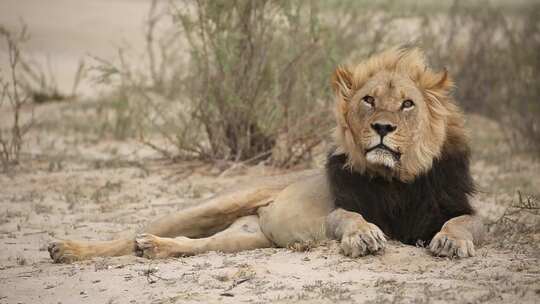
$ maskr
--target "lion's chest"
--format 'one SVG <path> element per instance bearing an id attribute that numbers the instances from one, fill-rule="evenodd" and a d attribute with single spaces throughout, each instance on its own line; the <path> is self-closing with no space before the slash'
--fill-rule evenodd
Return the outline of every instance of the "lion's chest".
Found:
<path id="1" fill-rule="evenodd" d="M 438 202 L 422 193 L 402 187 L 397 187 L 393 185 L 386 185 L 384 182 L 378 183 L 372 180 L 364 187 L 347 190 L 341 189 L 340 193 L 335 193 L 335 200 L 336 206 L 352 211 L 360 213 L 368 222 L 372 222 L 378 226 L 390 237 L 407 244 L 415 244 L 418 242 L 428 242 L 440 229 L 446 220 L 451 219 L 450 215 L 443 211 Z"/>
<path id="2" fill-rule="evenodd" d="M 468 166 L 460 166 L 453 163 L 436 163 L 431 171 L 419 177 L 413 183 L 405 183 L 398 181 L 389 181 L 383 178 L 371 177 L 344 169 L 341 163 L 343 159 L 334 159 L 330 156 L 327 166 L 327 176 L 336 207 L 359 213 L 368 221 L 377 225 L 390 237 L 407 244 L 415 244 L 419 241 L 426 243 L 438 232 L 446 221 L 454 217 L 466 214 L 472 214 L 473 210 L 468 201 L 468 195 L 473 192 L 473 185 L 468 170 Z"/>

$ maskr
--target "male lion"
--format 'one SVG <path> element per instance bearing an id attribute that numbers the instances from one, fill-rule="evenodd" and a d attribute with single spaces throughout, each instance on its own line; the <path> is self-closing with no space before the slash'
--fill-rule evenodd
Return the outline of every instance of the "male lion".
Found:
<path id="1" fill-rule="evenodd" d="M 385 249 L 387 236 L 407 244 L 428 243 L 431 253 L 441 256 L 469 257 L 475 254 L 474 243 L 481 239 L 482 227 L 467 199 L 473 192 L 473 183 L 469 170 L 469 150 L 463 126 L 463 116 L 449 94 L 452 83 L 446 71 L 436 73 L 426 66 L 422 52 L 417 49 L 392 49 L 367 59 L 352 69 L 340 67 L 334 73 L 332 83 L 336 96 L 336 148 L 329 154 L 325 170 L 306 171 L 282 176 L 265 178 L 246 186 L 219 194 L 202 204 L 162 218 L 150 224 L 142 233 L 129 238 L 102 242 L 58 241 L 51 243 L 48 249 L 54 262 L 67 262 L 101 256 L 115 256 L 133 253 L 149 258 L 160 258 L 184 256 L 215 250 L 229 252 L 275 246 L 285 247 L 297 242 L 315 242 L 330 238 L 340 240 L 343 253 L 354 258 Z"/>

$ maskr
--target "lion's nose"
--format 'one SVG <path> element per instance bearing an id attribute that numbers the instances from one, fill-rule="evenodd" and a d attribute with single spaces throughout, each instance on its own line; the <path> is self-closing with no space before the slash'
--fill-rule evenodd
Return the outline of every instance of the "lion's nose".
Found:
<path id="1" fill-rule="evenodd" d="M 383 137 L 392 132 L 396 130 L 397 127 L 394 125 L 387 123 L 374 123 L 372 124 L 371 125 L 372 129 L 376 131 L 376 133 Z"/>

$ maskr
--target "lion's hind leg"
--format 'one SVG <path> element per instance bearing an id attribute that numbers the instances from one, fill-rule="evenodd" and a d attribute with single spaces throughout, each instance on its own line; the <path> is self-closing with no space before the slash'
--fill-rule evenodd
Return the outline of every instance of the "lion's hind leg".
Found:
<path id="1" fill-rule="evenodd" d="M 160 248 L 165 246 L 165 239 L 172 247 L 163 251 L 181 252 L 186 251 L 188 255 L 202 251 L 220 250 L 225 251 L 232 251 L 271 246 L 269 242 L 260 231 L 258 220 L 248 216 L 255 214 L 260 207 L 269 204 L 275 195 L 288 185 L 298 180 L 314 175 L 316 171 L 309 170 L 277 177 L 267 177 L 241 187 L 220 193 L 202 203 L 168 215 L 151 222 L 147 227 L 142 230 L 148 237 L 146 238 L 138 237 L 139 249 L 143 247 L 145 252 L 151 249 L 143 246 L 143 239 L 147 240 L 145 244 L 161 244 Z M 63 240 L 53 241 L 49 246 L 49 252 L 52 259 L 58 263 L 66 263 L 101 256 L 116 256 L 132 254 L 137 249 L 135 239 L 136 233 L 131 233 L 129 237 L 110 241 L 95 242 Z M 240 227 L 247 223 L 247 229 L 253 226 L 257 233 L 241 233 Z M 185 250 L 175 245 L 190 243 L 190 246 Z M 230 240 L 231 243 L 224 244 L 222 240 Z"/>
<path id="2" fill-rule="evenodd" d="M 185 256 L 193 255 L 210 251 L 235 252 L 259 248 L 265 248 L 273 246 L 272 242 L 265 236 L 261 230 L 258 215 L 251 215 L 239 218 L 228 228 L 209 237 L 196 239 L 186 237 L 168 238 L 160 237 L 150 234 L 141 234 L 136 237 L 136 253 L 140 256 L 148 258 L 161 258 Z"/>

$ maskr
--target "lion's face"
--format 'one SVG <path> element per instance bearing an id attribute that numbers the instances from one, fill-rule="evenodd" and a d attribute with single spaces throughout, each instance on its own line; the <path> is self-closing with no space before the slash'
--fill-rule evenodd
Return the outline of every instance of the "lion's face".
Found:
<path id="1" fill-rule="evenodd" d="M 354 94 L 350 101 L 350 110 L 347 114 L 347 119 L 358 140 L 357 144 L 364 156 L 368 165 L 375 167 L 382 166 L 392 170 L 399 166 L 401 159 L 407 155 L 411 145 L 415 140 L 414 135 L 422 131 L 421 127 L 425 118 L 424 111 L 425 104 L 422 94 L 410 79 L 401 75 L 385 71 L 381 71 L 368 80 L 365 85 Z"/>
<path id="2" fill-rule="evenodd" d="M 339 146 L 338 151 L 348 154 L 349 164 L 353 169 L 390 177 L 396 177 L 404 181 L 410 181 L 420 174 L 430 169 L 434 159 L 440 156 L 447 136 L 449 123 L 462 120 L 459 112 L 447 95 L 451 84 L 446 73 L 433 73 L 423 64 L 423 58 L 418 50 L 407 51 L 391 50 L 371 58 L 357 66 L 353 71 L 339 68 L 334 77 L 334 87 L 337 93 L 336 115 L 338 124 L 336 132 L 336 139 Z"/>

